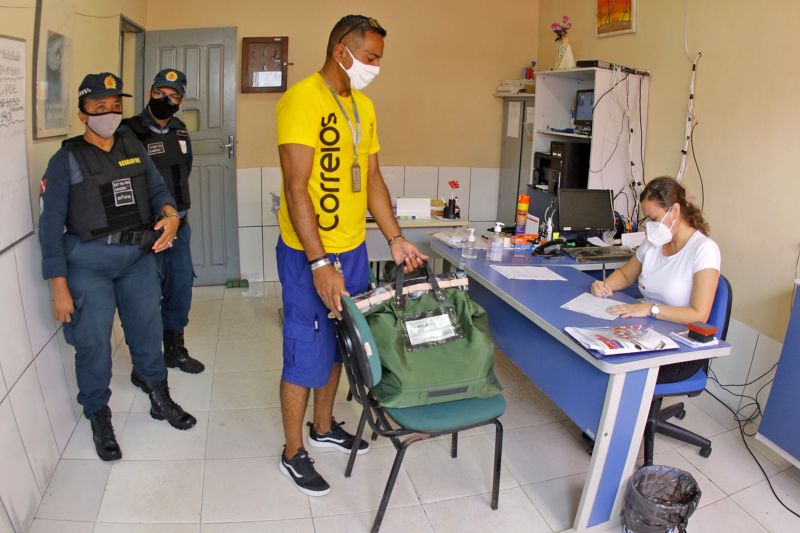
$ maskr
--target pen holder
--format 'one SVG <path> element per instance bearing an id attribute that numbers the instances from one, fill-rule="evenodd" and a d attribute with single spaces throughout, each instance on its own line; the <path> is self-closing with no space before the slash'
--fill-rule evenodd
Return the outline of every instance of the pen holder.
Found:
<path id="1" fill-rule="evenodd" d="M 446 206 L 444 207 L 443 214 L 443 218 L 448 219 L 456 219 L 456 214 L 457 208 L 455 199 L 449 199 Z"/>

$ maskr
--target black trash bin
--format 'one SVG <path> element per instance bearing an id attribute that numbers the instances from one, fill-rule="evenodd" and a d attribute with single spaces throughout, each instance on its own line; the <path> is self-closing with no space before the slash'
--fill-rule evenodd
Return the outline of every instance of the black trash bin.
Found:
<path id="1" fill-rule="evenodd" d="M 691 474 L 671 466 L 652 465 L 640 468 L 632 475 L 625 498 L 624 523 L 626 533 L 660 533 L 685 532 L 689 517 L 694 513 L 701 496 L 701 491 L 696 481 Z"/>

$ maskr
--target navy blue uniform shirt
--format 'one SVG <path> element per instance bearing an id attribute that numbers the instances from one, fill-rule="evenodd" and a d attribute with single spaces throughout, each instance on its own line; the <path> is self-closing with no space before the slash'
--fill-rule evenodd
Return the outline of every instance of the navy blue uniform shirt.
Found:
<path id="1" fill-rule="evenodd" d="M 64 247 L 64 233 L 69 207 L 69 196 L 71 184 L 83 181 L 83 176 L 74 156 L 63 146 L 51 157 L 43 178 L 42 211 L 39 223 L 39 236 L 42 252 L 42 271 L 44 279 L 67 276 L 67 265 Z M 151 210 L 154 215 L 160 214 L 162 207 L 168 204 L 175 207 L 175 202 L 169 193 L 159 172 L 149 156 L 144 151 L 143 160 L 145 166 Z"/>

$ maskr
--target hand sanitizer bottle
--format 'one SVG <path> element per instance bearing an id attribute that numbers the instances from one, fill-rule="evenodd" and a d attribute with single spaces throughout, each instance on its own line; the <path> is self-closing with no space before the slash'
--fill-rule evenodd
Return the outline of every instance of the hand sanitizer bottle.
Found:
<path id="1" fill-rule="evenodd" d="M 469 235 L 467 239 L 462 248 L 462 259 L 473 259 L 477 258 L 477 250 L 475 244 L 474 228 L 467 228 Z"/>
<path id="2" fill-rule="evenodd" d="M 487 253 L 487 260 L 491 262 L 498 262 L 502 261 L 504 241 L 504 237 L 502 235 L 502 227 L 505 224 L 501 222 L 496 222 L 494 230 L 493 229 L 494 235 L 491 237 L 489 249 Z"/>

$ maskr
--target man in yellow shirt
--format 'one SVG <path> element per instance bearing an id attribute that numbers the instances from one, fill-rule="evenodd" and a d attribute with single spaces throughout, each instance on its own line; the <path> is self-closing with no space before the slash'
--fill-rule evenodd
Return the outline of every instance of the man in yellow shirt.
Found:
<path id="1" fill-rule="evenodd" d="M 285 317 L 283 352 L 284 361 L 280 393 L 286 444 L 278 467 L 306 494 L 319 497 L 331 491 L 327 482 L 317 473 L 302 443 L 302 426 L 310 390 L 314 388 L 314 421 L 309 423 L 309 445 L 316 447 L 331 447 L 349 454 L 354 440 L 332 417 L 333 403 L 342 370 L 333 322 L 327 318 L 329 311 L 341 319 L 341 294 L 357 293 L 368 289 L 368 263 L 365 241 L 367 208 L 388 241 L 394 261 L 409 270 L 419 267 L 426 257 L 404 239 L 391 208 L 390 198 L 379 168 L 375 111 L 371 100 L 360 91 L 378 74 L 386 32 L 375 19 L 350 14 L 337 22 L 330 34 L 325 63 L 320 71 L 290 87 L 278 103 L 276 111 L 278 148 L 283 176 L 282 198 L 279 213 L 280 238 L 276 248 Z M 362 441 L 358 454 L 368 451 L 368 443 Z"/>

